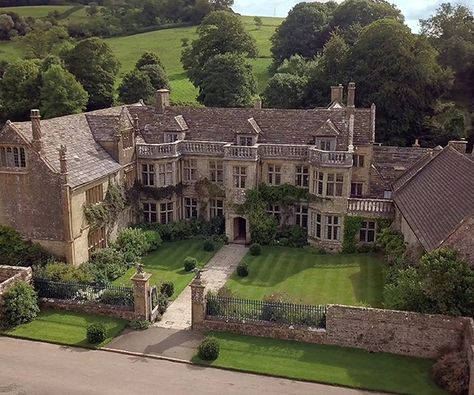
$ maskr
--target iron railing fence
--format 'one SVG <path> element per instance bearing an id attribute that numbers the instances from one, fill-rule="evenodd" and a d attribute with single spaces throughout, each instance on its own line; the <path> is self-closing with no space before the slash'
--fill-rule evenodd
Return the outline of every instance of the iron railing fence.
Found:
<path id="1" fill-rule="evenodd" d="M 86 301 L 100 303 L 110 305 L 134 307 L 133 289 L 129 287 L 106 285 L 88 284 L 73 282 L 59 282 L 36 278 L 34 281 L 34 285 L 39 297 L 65 300 Z"/>
<path id="2" fill-rule="evenodd" d="M 326 326 L 326 306 L 318 305 L 308 305 L 288 303 L 253 300 L 225 297 L 221 297 L 213 295 L 208 295 L 206 301 L 206 313 L 208 317 L 212 317 L 224 320 L 252 322 L 269 322 L 293 325 L 298 325 L 324 329 Z"/>

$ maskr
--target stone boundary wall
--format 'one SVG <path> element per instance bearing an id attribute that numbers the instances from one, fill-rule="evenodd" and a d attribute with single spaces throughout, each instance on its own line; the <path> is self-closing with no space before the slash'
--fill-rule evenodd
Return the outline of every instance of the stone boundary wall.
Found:
<path id="1" fill-rule="evenodd" d="M 83 301 L 65 300 L 45 298 L 41 298 L 39 302 L 41 309 L 50 309 L 61 310 L 99 315 L 119 318 L 127 320 L 131 320 L 135 319 L 135 311 L 133 307 L 109 305 L 92 302 Z"/>
<path id="2" fill-rule="evenodd" d="M 335 305 L 330 305 L 327 310 L 326 325 L 328 344 L 365 349 L 372 352 L 385 352 L 397 354 L 430 358 L 437 358 L 441 349 L 460 349 L 462 345 L 464 336 L 464 326 L 467 319 L 436 315 L 432 315 L 408 312 Z"/>
<path id="3" fill-rule="evenodd" d="M 16 267 L 10 266 L 0 265 L 0 321 L 3 316 L 3 296 L 5 292 L 13 286 L 16 282 L 21 281 L 30 282 L 32 278 L 32 269 L 28 267 Z"/>
<path id="4" fill-rule="evenodd" d="M 269 323 L 246 323 L 225 321 L 217 319 L 207 318 L 201 323 L 197 323 L 193 325 L 193 330 L 216 331 L 222 331 L 251 336 L 273 338 L 277 339 L 292 340 L 302 342 L 317 344 L 327 344 L 327 335 L 325 330 L 308 330 L 308 328 L 303 328 L 295 327 L 291 329 L 287 326 Z"/>

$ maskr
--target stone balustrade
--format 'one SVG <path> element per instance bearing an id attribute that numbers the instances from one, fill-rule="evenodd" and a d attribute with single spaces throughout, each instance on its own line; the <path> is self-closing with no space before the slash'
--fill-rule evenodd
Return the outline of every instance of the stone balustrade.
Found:
<path id="1" fill-rule="evenodd" d="M 309 146 L 305 145 L 292 145 L 270 144 L 259 144 L 259 154 L 261 158 L 266 159 L 277 158 L 288 159 L 307 160 L 309 153 Z"/>
<path id="2" fill-rule="evenodd" d="M 312 147 L 309 151 L 309 160 L 313 165 L 321 167 L 352 167 L 352 153 L 344 151 L 328 151 L 320 150 Z"/>
<path id="3" fill-rule="evenodd" d="M 224 158 L 234 160 L 241 160 L 254 161 L 258 160 L 258 146 L 240 146 L 228 144 L 224 146 Z"/>
<path id="4" fill-rule="evenodd" d="M 200 141 L 181 141 L 179 145 L 179 151 L 181 154 L 204 155 L 224 155 L 224 147 L 227 143 L 218 142 Z"/>
<path id="5" fill-rule="evenodd" d="M 373 199 L 353 198 L 348 199 L 348 210 L 349 214 L 357 215 L 361 214 L 378 217 L 389 217 L 393 216 L 394 210 L 394 205 L 392 200 L 384 199 Z"/>
<path id="6" fill-rule="evenodd" d="M 178 147 L 179 142 L 173 142 L 175 143 L 155 144 L 137 144 L 137 152 L 138 158 L 143 159 L 165 158 L 170 157 L 175 157 L 179 156 Z"/>

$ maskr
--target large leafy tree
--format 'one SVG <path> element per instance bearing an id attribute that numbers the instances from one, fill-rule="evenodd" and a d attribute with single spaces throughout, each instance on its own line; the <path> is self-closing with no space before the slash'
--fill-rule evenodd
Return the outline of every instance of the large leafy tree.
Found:
<path id="1" fill-rule="evenodd" d="M 146 102 L 150 102 L 153 96 L 154 92 L 154 88 L 150 79 L 148 75 L 144 72 L 140 70 L 135 69 L 125 75 L 123 79 L 119 88 L 119 98 L 121 102 L 128 104 L 137 103 L 141 98 Z"/>
<path id="2" fill-rule="evenodd" d="M 93 110 L 108 107 L 113 103 L 115 79 L 119 69 L 119 63 L 112 50 L 109 45 L 99 38 L 91 38 L 80 42 L 65 56 L 65 60 L 67 68 L 77 79 L 83 86 L 89 95 L 88 110 Z"/>
<path id="3" fill-rule="evenodd" d="M 212 107 L 246 107 L 251 105 L 256 91 L 256 83 L 253 74 L 252 68 L 243 57 L 236 54 L 228 53 L 214 56 L 206 63 L 203 70 L 203 78 L 200 85 L 200 91 L 198 99 L 202 104 Z"/>
<path id="4" fill-rule="evenodd" d="M 468 7 L 461 5 L 452 5 L 449 3 L 445 3 L 440 6 L 435 15 L 425 20 L 421 20 L 422 34 L 426 35 L 440 53 L 439 58 L 442 65 L 451 67 L 456 72 L 456 79 L 455 88 L 457 92 L 464 96 L 472 98 L 472 88 L 474 84 L 474 17 L 472 12 Z"/>
<path id="5" fill-rule="evenodd" d="M 42 59 L 53 53 L 55 49 L 70 39 L 69 35 L 65 27 L 61 26 L 47 27 L 49 26 L 41 26 L 33 30 L 21 39 L 25 52 L 28 57 Z"/>
<path id="6" fill-rule="evenodd" d="M 85 110 L 88 99 L 88 95 L 82 86 L 71 73 L 64 69 L 61 65 L 53 64 L 42 75 L 41 100 L 41 112 L 44 117 L 49 118 L 75 113 L 79 113 Z"/>
<path id="7" fill-rule="evenodd" d="M 31 108 L 38 108 L 40 103 L 40 88 L 41 84 L 40 65 L 38 61 L 30 60 L 20 60 L 9 64 L 6 68 L 3 77 L 0 81 L 0 99 L 2 114 L 2 118 L 8 118 L 12 120 L 22 120 L 27 119 Z"/>
<path id="8" fill-rule="evenodd" d="M 290 11 L 286 19 L 277 29 L 272 38 L 272 52 L 275 66 L 278 66 L 283 60 L 288 59 L 293 55 L 297 54 L 308 58 L 316 55 L 323 47 L 329 37 L 329 25 L 331 21 L 333 13 L 337 6 L 337 3 L 330 1 L 326 3 L 299 3 Z"/>
<path id="9" fill-rule="evenodd" d="M 255 41 L 245 30 L 239 16 L 226 11 L 215 11 L 208 15 L 197 29 L 198 38 L 184 48 L 181 60 L 188 76 L 195 86 L 200 86 L 203 80 L 206 76 L 204 72 L 204 67 L 207 61 L 216 55 L 229 53 L 251 57 L 257 57 L 257 49 Z"/>
<path id="10" fill-rule="evenodd" d="M 377 120 L 378 139 L 386 143 L 401 144 L 409 144 L 420 135 L 425 116 L 431 114 L 437 99 L 449 88 L 451 81 L 451 74 L 438 65 L 436 60 L 437 52 L 425 39 L 414 36 L 406 26 L 392 19 L 386 19 L 375 22 L 364 29 L 352 48 L 349 60 L 351 78 L 358 84 L 357 102 L 359 106 L 369 107 L 372 102 L 377 104 L 378 113 Z"/>
<path id="11" fill-rule="evenodd" d="M 306 78 L 298 75 L 286 73 L 276 73 L 269 81 L 264 93 L 264 100 L 266 105 L 273 108 L 297 108 L 301 107 L 307 82 Z"/>

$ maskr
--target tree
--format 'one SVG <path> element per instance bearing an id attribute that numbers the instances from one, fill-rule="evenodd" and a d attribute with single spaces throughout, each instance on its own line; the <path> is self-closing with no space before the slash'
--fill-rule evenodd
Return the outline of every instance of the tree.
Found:
<path id="1" fill-rule="evenodd" d="M 264 93 L 264 101 L 269 107 L 278 108 L 299 108 L 302 106 L 305 89 L 308 80 L 304 77 L 292 74 L 284 73 L 276 73 L 269 81 Z"/>
<path id="2" fill-rule="evenodd" d="M 150 102 L 153 97 L 155 91 L 153 87 L 152 83 L 150 79 L 146 73 L 140 70 L 135 69 L 130 72 L 124 76 L 119 88 L 119 97 L 121 102 L 128 104 L 137 103 L 141 98 L 146 102 Z"/>
<path id="3" fill-rule="evenodd" d="M 159 89 L 170 89 L 169 81 L 168 77 L 164 69 L 157 64 L 153 64 L 151 65 L 146 65 L 140 68 L 139 70 L 146 74 L 149 78 L 153 88 L 156 90 Z"/>
<path id="4" fill-rule="evenodd" d="M 391 18 L 403 22 L 404 18 L 400 11 L 392 4 L 384 0 L 346 0 L 339 5 L 334 11 L 331 23 L 331 30 L 339 32 L 349 44 L 354 43 L 357 37 L 357 33 L 364 27 L 378 20 L 386 18 Z"/>
<path id="5" fill-rule="evenodd" d="M 79 113 L 85 110 L 88 99 L 88 95 L 80 83 L 76 80 L 74 76 L 58 64 L 53 64 L 42 74 L 41 101 L 41 112 L 45 118 L 50 118 L 70 114 Z"/>
<path id="6" fill-rule="evenodd" d="M 135 66 L 136 69 L 140 69 L 144 66 L 151 65 L 157 65 L 161 67 L 162 69 L 166 69 L 156 53 L 150 52 L 146 52 L 145 51 L 137 62 Z"/>
<path id="7" fill-rule="evenodd" d="M 451 67 L 456 72 L 455 90 L 460 94 L 468 99 L 472 97 L 472 87 L 474 84 L 474 17 L 472 12 L 468 7 L 461 5 L 454 6 L 449 3 L 443 3 L 438 9 L 436 14 L 425 20 L 420 21 L 422 34 L 429 38 L 430 42 L 439 50 L 439 59 L 442 65 Z"/>
<path id="8" fill-rule="evenodd" d="M 198 38 L 193 41 L 191 45 L 184 47 L 181 60 L 188 76 L 195 86 L 199 86 L 205 76 L 203 70 L 206 62 L 215 55 L 228 53 L 251 57 L 257 57 L 257 49 L 255 41 L 245 30 L 239 16 L 223 11 L 216 11 L 208 15 L 197 29 Z"/>
<path id="9" fill-rule="evenodd" d="M 232 11 L 231 8 L 234 3 L 234 0 L 210 0 L 210 4 L 212 9 L 215 10 L 220 11 L 218 10 L 225 11 Z"/>
<path id="10" fill-rule="evenodd" d="M 15 24 L 11 16 L 6 14 L 1 14 L 0 17 L 0 40 L 6 40 L 10 39 L 10 35 L 13 28 L 14 29 Z"/>
<path id="11" fill-rule="evenodd" d="M 288 59 L 293 55 L 298 54 L 304 57 L 309 58 L 314 57 L 323 47 L 329 37 L 329 25 L 334 11 L 337 6 L 337 3 L 330 1 L 326 3 L 311 2 L 313 3 L 299 3 L 291 10 L 283 23 L 277 28 L 275 33 L 272 37 L 272 53 L 274 61 L 274 66 L 278 67 L 284 59 Z"/>
<path id="12" fill-rule="evenodd" d="M 356 100 L 359 106 L 368 107 L 375 102 L 377 106 L 377 126 L 379 141 L 395 144 L 410 144 L 421 134 L 424 117 L 431 114 L 438 98 L 447 91 L 451 83 L 451 74 L 440 66 L 436 60 L 437 51 L 424 39 L 415 37 L 406 26 L 392 19 L 384 19 L 373 23 L 364 29 L 352 49 L 348 61 L 350 68 L 350 77 L 358 84 L 358 93 Z"/>
<path id="13" fill-rule="evenodd" d="M 91 38 L 80 42 L 65 56 L 65 60 L 67 68 L 83 86 L 89 95 L 88 110 L 93 110 L 107 107 L 113 104 L 114 88 L 115 79 L 119 69 L 119 63 L 109 45 L 99 38 Z"/>
<path id="14" fill-rule="evenodd" d="M 450 140 L 459 140 L 467 137 L 467 133 L 465 125 L 465 121 L 463 112 L 457 108 L 453 102 L 449 102 L 445 103 L 438 103 L 434 110 L 434 115 L 426 117 L 424 124 L 425 134 L 419 139 L 423 145 L 433 146 L 439 145 L 446 146 Z"/>
<path id="15" fill-rule="evenodd" d="M 39 106 L 41 77 L 40 79 L 40 69 L 38 61 L 30 60 L 22 60 L 13 62 L 8 65 L 0 82 L 0 101 L 3 107 L 2 112 L 4 113 L 4 117 L 13 120 L 25 120 L 29 115 L 31 108 L 38 108 Z"/>
<path id="16" fill-rule="evenodd" d="M 46 27 L 36 28 L 22 38 L 22 41 L 26 55 L 30 58 L 35 58 L 42 59 L 51 54 L 55 48 L 69 39 L 69 35 L 65 27 L 61 26 L 55 26 L 50 28 Z"/>
<path id="17" fill-rule="evenodd" d="M 258 16 L 255 16 L 254 18 L 254 22 L 256 26 L 257 30 L 260 30 L 263 24 L 262 18 Z"/>
<path id="18" fill-rule="evenodd" d="M 253 74 L 252 66 L 247 63 L 243 57 L 236 54 L 228 53 L 215 56 L 206 63 L 203 72 L 203 78 L 200 87 L 200 92 L 198 98 L 199 102 L 206 106 L 215 107 L 246 107 L 252 104 L 254 95 L 256 94 L 256 83 Z"/>

